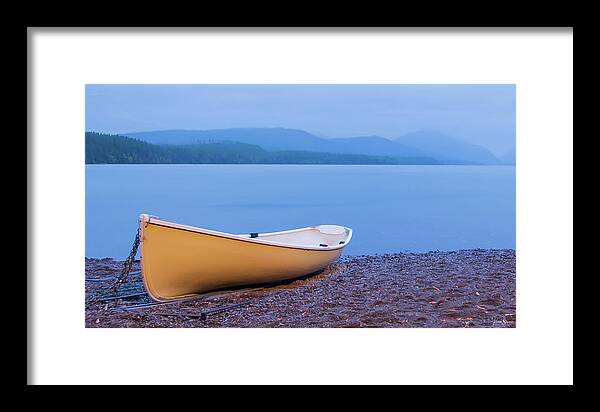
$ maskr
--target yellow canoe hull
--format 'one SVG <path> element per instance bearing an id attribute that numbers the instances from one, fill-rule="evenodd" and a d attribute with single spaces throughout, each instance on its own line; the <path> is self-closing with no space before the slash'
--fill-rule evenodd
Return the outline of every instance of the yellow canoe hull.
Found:
<path id="1" fill-rule="evenodd" d="M 287 235 L 268 234 L 254 238 L 249 235 L 233 235 L 210 231 L 171 223 L 145 215 L 140 216 L 140 228 L 141 265 L 144 284 L 149 295 L 156 301 L 166 301 L 237 286 L 275 282 L 310 274 L 323 269 L 338 258 L 351 235 L 351 231 L 335 235 L 322 234 L 319 229 L 311 228 L 296 231 L 282 232 Z M 321 239 L 336 240 L 344 238 L 336 245 L 324 247 L 314 243 Z M 288 245 L 278 242 L 280 239 L 293 240 L 301 237 L 304 243 Z"/>

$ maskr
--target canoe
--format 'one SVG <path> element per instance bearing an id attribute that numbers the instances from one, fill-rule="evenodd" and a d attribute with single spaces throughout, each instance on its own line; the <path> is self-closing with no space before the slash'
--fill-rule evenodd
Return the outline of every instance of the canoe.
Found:
<path id="1" fill-rule="evenodd" d="M 171 222 L 146 214 L 141 214 L 139 220 L 142 275 L 147 292 L 155 301 L 166 301 L 238 286 L 270 283 L 291 279 L 320 271 L 338 258 L 352 237 L 352 229 L 343 226 L 333 225 L 322 225 L 278 232 L 264 233 L 230 234 Z"/>

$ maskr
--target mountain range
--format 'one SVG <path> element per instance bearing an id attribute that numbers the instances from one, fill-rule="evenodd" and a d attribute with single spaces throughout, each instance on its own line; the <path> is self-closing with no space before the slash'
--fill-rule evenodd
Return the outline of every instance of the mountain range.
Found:
<path id="1" fill-rule="evenodd" d="M 92 132 L 85 132 L 85 158 L 86 164 L 334 164 L 343 165 L 358 164 L 371 165 L 428 164 L 440 164 L 436 159 L 421 157 L 404 157 L 374 156 L 362 154 L 345 154 L 311 151 L 289 150 L 265 150 L 261 146 L 231 141 L 215 142 L 200 142 L 188 144 L 153 144 L 138 139 L 117 135 L 111 135 Z"/>
<path id="2" fill-rule="evenodd" d="M 393 138 L 387 138 L 379 136 L 361 136 L 345 138 L 323 138 L 299 129 L 277 128 L 233 128 L 229 129 L 197 130 L 165 130 L 123 133 L 118 134 L 157 145 L 188 145 L 202 143 L 235 142 L 258 146 L 268 151 L 297 151 L 393 157 L 398 158 L 420 158 L 433 159 L 444 164 L 480 164 L 489 165 L 510 164 L 510 159 L 500 159 L 484 147 L 466 142 L 459 139 L 436 132 L 415 132 Z"/>

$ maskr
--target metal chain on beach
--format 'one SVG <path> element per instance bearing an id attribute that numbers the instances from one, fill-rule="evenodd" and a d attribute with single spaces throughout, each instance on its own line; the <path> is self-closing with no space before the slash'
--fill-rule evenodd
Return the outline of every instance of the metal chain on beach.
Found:
<path id="1" fill-rule="evenodd" d="M 123 264 L 121 272 L 116 279 L 111 287 L 112 291 L 116 293 L 119 286 L 124 283 L 128 280 L 128 276 L 131 270 L 140 242 L 140 231 L 139 226 L 129 255 Z"/>

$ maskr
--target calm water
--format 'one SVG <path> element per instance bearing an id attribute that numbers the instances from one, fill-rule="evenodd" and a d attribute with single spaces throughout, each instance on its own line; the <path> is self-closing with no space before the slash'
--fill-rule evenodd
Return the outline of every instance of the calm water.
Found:
<path id="1" fill-rule="evenodd" d="M 128 255 L 137 227 L 139 213 L 148 213 L 169 220 L 215 230 L 235 233 L 268 232 L 322 224 L 338 224 L 350 227 L 354 230 L 353 240 L 345 249 L 345 254 L 353 255 L 413 251 L 448 250 L 475 248 L 515 248 L 515 166 L 405 166 L 273 165 L 86 165 L 86 256 L 124 258 Z"/>

